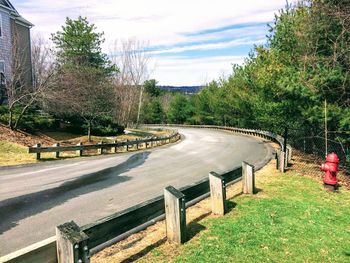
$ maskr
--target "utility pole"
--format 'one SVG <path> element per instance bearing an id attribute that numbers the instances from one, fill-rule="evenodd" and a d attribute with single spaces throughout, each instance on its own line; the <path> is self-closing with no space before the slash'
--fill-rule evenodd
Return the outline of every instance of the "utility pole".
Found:
<path id="1" fill-rule="evenodd" d="M 324 105 L 324 113 L 325 129 L 325 156 L 327 156 L 328 150 L 328 137 L 327 122 L 327 101 L 325 98 Z"/>
<path id="2" fill-rule="evenodd" d="M 143 83 L 140 88 L 140 93 L 139 97 L 138 110 L 137 115 L 136 128 L 138 128 L 139 124 L 140 115 L 142 104 L 143 90 L 144 88 Z"/>

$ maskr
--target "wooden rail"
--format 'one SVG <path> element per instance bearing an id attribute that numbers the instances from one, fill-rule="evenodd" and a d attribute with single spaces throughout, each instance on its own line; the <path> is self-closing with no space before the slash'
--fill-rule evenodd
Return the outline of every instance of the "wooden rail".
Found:
<path id="1" fill-rule="evenodd" d="M 144 144 L 146 149 L 150 146 L 147 144 L 151 143 L 151 147 L 160 144 L 168 143 L 177 141 L 180 137 L 180 134 L 176 131 L 171 134 L 172 135 L 157 137 L 148 137 L 143 139 L 126 141 L 117 141 L 113 143 L 102 143 L 90 145 L 84 145 L 80 142 L 78 145 L 66 146 L 55 145 L 53 146 L 43 147 L 39 144 L 33 147 L 28 147 L 28 153 L 37 153 L 37 159 L 41 159 L 41 153 L 46 153 L 51 152 L 55 153 L 55 157 L 59 157 L 59 152 L 70 151 L 74 151 L 78 152 L 78 155 L 81 156 L 83 155 L 83 151 L 90 150 L 98 150 L 102 155 L 105 149 L 111 149 L 111 153 L 112 152 L 116 153 L 118 147 L 126 147 L 127 152 L 130 146 L 139 148 L 139 144 Z"/>
<path id="2" fill-rule="evenodd" d="M 84 248 L 78 256 L 74 255 L 75 259 L 72 262 L 89 262 L 89 257 L 84 253 L 99 246 L 108 241 L 138 228 L 148 222 L 154 223 L 158 220 L 164 218 L 165 210 L 165 202 L 164 195 L 162 195 L 137 205 L 116 213 L 92 223 L 78 228 L 72 221 L 68 223 L 74 226 L 74 232 L 80 233 L 84 238 Z M 74 241 L 70 246 L 65 245 L 63 246 L 56 243 L 63 239 L 65 243 L 68 239 L 60 236 L 58 238 L 52 237 L 46 241 L 42 241 L 24 249 L 15 252 L 4 257 L 0 258 L 0 262 L 6 262 L 10 263 L 17 262 L 35 262 L 39 263 L 48 262 L 58 262 L 57 256 L 54 252 L 56 248 L 60 248 L 59 253 L 60 257 L 65 254 L 64 248 L 73 246 L 80 249 L 78 243 L 74 245 Z M 179 189 L 183 195 L 187 207 L 209 196 L 210 190 L 211 192 L 209 177 L 190 185 Z M 248 169 L 242 169 L 241 165 L 232 170 L 222 173 L 217 177 L 222 178 L 223 190 L 229 185 L 242 180 L 242 173 L 245 180 L 243 186 L 249 183 L 254 190 L 254 175 L 246 174 Z M 282 137 L 272 133 L 259 131 L 226 127 L 221 127 L 221 129 L 262 137 L 274 140 L 279 143 L 282 148 L 284 142 Z M 211 128 L 218 129 L 219 126 L 201 126 L 198 128 Z M 172 136 L 179 136 L 177 133 L 162 139 L 170 139 Z M 66 252 L 67 256 L 72 256 L 71 250 Z M 68 259 L 62 259 L 61 262 L 68 262 Z M 221 194 L 222 198 L 225 198 L 225 194 Z M 116 147 L 114 144 L 108 147 Z M 247 191 L 249 194 L 255 191 Z M 291 158 L 290 153 L 287 159 Z M 83 257 L 78 258 L 82 253 Z M 195 126 L 185 126 L 189 128 Z M 242 165 L 247 166 L 247 162 Z M 65 234 L 60 231 L 60 235 Z M 59 226 L 58 228 L 66 229 Z M 180 243 L 184 240 L 181 238 Z M 181 213 L 184 212 L 182 208 Z"/>
<path id="3" fill-rule="evenodd" d="M 285 143 L 285 139 L 281 136 L 272 132 L 255 129 L 248 129 L 232 127 L 227 126 L 205 125 L 193 125 L 171 124 L 144 124 L 141 126 L 148 127 L 172 127 L 195 128 L 201 128 L 208 129 L 223 130 L 231 132 L 236 133 L 268 139 L 275 142 L 279 144 L 281 150 L 276 152 L 276 158 L 278 161 L 278 169 L 283 172 L 284 172 L 291 160 L 292 153 L 292 149 L 291 145 Z"/>
<path id="4" fill-rule="evenodd" d="M 150 127 L 173 127 L 194 128 L 199 128 L 210 129 L 223 130 L 230 131 L 235 133 L 239 133 L 248 135 L 255 136 L 267 139 L 270 139 L 276 142 L 281 146 L 279 147 L 283 147 L 284 142 L 284 138 L 281 136 L 272 132 L 255 129 L 248 129 L 232 127 L 227 126 L 205 125 L 194 125 L 172 124 L 144 124 L 141 126 Z"/>

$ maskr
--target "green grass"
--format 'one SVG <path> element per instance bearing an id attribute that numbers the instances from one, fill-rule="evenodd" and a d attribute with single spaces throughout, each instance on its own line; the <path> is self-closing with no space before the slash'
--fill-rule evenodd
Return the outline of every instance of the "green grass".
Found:
<path id="1" fill-rule="evenodd" d="M 74 133 L 63 132 L 59 132 L 52 131 L 48 132 L 45 132 L 44 134 L 51 138 L 52 138 L 57 141 L 61 141 L 70 140 L 81 136 L 83 135 L 72 134 Z"/>
<path id="2" fill-rule="evenodd" d="M 206 230 L 202 231 L 199 235 L 173 251 L 160 247 L 152 251 L 145 259 L 151 262 L 234 262 L 350 262 L 350 190 L 342 189 L 340 193 L 330 193 L 323 190 L 323 186 L 314 179 L 298 176 L 294 173 L 276 176 L 270 175 L 258 180 L 258 187 L 263 190 L 255 196 L 240 196 L 230 201 L 232 207 L 232 201 L 237 204 L 225 217 L 217 218 L 210 218 L 199 222 Z"/>

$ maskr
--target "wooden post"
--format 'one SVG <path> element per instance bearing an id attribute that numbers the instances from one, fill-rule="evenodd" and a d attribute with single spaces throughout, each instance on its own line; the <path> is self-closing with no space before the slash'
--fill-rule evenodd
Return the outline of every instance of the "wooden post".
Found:
<path id="1" fill-rule="evenodd" d="M 83 150 L 81 149 L 79 150 L 76 151 L 76 152 L 78 156 L 82 156 L 83 154 Z M 81 146 L 84 144 L 81 142 L 77 144 L 77 146 Z"/>
<path id="2" fill-rule="evenodd" d="M 292 147 L 291 146 L 287 146 L 288 151 L 288 155 L 287 159 L 288 163 L 290 163 L 292 159 Z"/>
<path id="3" fill-rule="evenodd" d="M 210 188 L 211 200 L 212 212 L 215 214 L 220 215 L 224 215 L 226 210 L 225 206 L 226 194 L 225 182 L 223 177 L 214 172 L 210 172 L 209 175 Z"/>
<path id="4" fill-rule="evenodd" d="M 81 231 L 78 225 L 73 221 L 60 225 L 56 227 L 57 249 L 57 253 L 58 263 L 90 263 L 90 258 L 88 244 L 88 237 L 85 233 Z"/>
<path id="5" fill-rule="evenodd" d="M 285 152 L 281 151 L 279 155 L 279 169 L 283 174 L 285 171 Z"/>
<path id="6" fill-rule="evenodd" d="M 113 153 L 117 153 L 117 146 L 115 145 L 116 146 L 112 147 L 111 152 Z M 117 140 L 114 140 L 113 143 L 115 144 L 117 144 Z"/>
<path id="7" fill-rule="evenodd" d="M 129 150 L 128 140 L 126 140 L 127 145 L 126 146 L 126 151 L 130 151 Z"/>
<path id="8" fill-rule="evenodd" d="M 136 139 L 136 150 L 139 150 L 139 142 L 138 144 L 139 139 Z"/>
<path id="9" fill-rule="evenodd" d="M 246 162 L 242 162 L 242 190 L 244 194 L 254 194 L 255 192 L 255 179 L 254 166 L 249 164 Z"/>
<path id="10" fill-rule="evenodd" d="M 186 216 L 185 197 L 182 193 L 173 187 L 169 186 L 164 189 L 165 212 L 166 218 L 166 231 L 168 240 L 176 243 L 181 244 L 186 241 Z"/>
<path id="11" fill-rule="evenodd" d="M 55 158 L 59 158 L 59 151 L 56 151 L 55 154 Z M 52 145 L 55 147 L 59 147 L 60 145 L 60 143 L 57 143 Z"/>
<path id="12" fill-rule="evenodd" d="M 277 149 L 275 154 L 276 164 L 276 170 L 279 170 L 280 165 L 279 162 L 279 157 L 280 151 L 278 150 Z"/>
<path id="13" fill-rule="evenodd" d="M 103 153 L 103 142 L 102 141 L 97 144 L 101 145 L 101 148 L 98 148 L 98 152 L 97 153 L 102 155 Z"/>
<path id="14" fill-rule="evenodd" d="M 41 156 L 41 154 L 42 153 L 38 152 L 36 154 L 36 159 L 39 160 L 40 160 Z M 41 148 L 41 144 L 39 143 L 34 146 L 37 148 Z"/>

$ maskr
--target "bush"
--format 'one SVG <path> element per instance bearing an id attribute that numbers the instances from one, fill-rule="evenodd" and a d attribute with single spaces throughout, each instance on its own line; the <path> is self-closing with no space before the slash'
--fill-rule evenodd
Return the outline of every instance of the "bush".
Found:
<path id="1" fill-rule="evenodd" d="M 92 129 L 91 131 L 93 135 L 100 136 L 113 136 L 124 133 L 124 126 L 122 126 L 118 124 L 113 122 L 112 118 L 108 117 L 105 117 L 100 119 L 93 124 Z M 87 130 L 87 126 L 85 125 L 84 124 L 85 130 L 86 131 Z"/>
<path id="2" fill-rule="evenodd" d="M 93 122 L 91 132 L 92 135 L 101 136 L 113 136 L 124 133 L 124 127 L 114 122 L 112 118 L 110 117 L 103 117 Z M 65 123 L 66 124 L 64 128 L 63 129 L 68 132 L 75 134 L 79 134 L 79 135 L 87 133 L 88 127 L 86 123 L 82 121 L 79 117 L 75 116 L 71 116 L 73 117 L 66 118 L 63 120 L 61 120 L 61 123 Z"/>
<path id="3" fill-rule="evenodd" d="M 34 109 L 30 109 L 22 118 L 17 128 L 30 133 L 37 131 L 50 130 L 58 127 L 58 122 L 54 118 L 54 117 L 50 115 Z M 8 106 L 2 105 L 4 106 L 0 106 L 0 122 L 1 122 L 7 125 L 9 120 Z M 15 108 L 13 112 L 13 116 L 14 122 L 17 118 L 20 113 L 21 109 Z"/>
<path id="4" fill-rule="evenodd" d="M 58 122 L 51 116 L 47 114 L 43 115 L 32 114 L 28 115 L 25 115 L 22 120 L 18 127 L 19 129 L 24 130 L 28 132 L 45 131 L 54 129 L 58 127 Z"/>
<path id="5" fill-rule="evenodd" d="M 27 132 L 32 133 L 39 131 L 61 130 L 75 134 L 79 134 L 79 135 L 87 133 L 87 124 L 83 121 L 77 116 L 64 117 L 63 119 L 58 119 L 51 115 L 40 110 L 34 108 L 29 110 L 22 118 L 21 122 L 19 124 L 18 128 Z M 113 136 L 124 133 L 124 127 L 114 122 L 112 118 L 106 116 L 94 121 L 92 126 L 91 133 L 97 136 Z M 8 124 L 9 115 L 8 111 L 8 107 L 3 105 L 4 106 L 0 106 L 0 122 L 3 122 L 4 124 Z M 16 108 L 13 112 L 14 121 L 20 113 L 20 109 Z"/>

